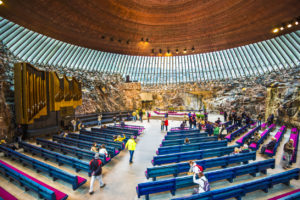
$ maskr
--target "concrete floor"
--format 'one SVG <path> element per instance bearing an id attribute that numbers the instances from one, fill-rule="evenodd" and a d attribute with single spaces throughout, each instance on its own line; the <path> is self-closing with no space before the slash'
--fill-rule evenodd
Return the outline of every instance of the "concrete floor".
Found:
<path id="1" fill-rule="evenodd" d="M 138 139 L 136 149 L 134 156 L 134 163 L 129 166 L 129 155 L 127 150 L 122 151 L 119 155 L 113 158 L 112 161 L 103 167 L 103 179 L 106 184 L 106 187 L 100 189 L 98 183 L 95 184 L 94 189 L 95 193 L 92 195 L 88 195 L 89 185 L 89 178 L 85 172 L 76 173 L 73 169 L 67 166 L 58 166 L 55 162 L 49 161 L 45 161 L 36 155 L 34 158 L 42 161 L 66 171 L 84 177 L 88 180 L 87 183 L 75 191 L 72 190 L 71 185 L 60 180 L 54 181 L 48 176 L 42 173 L 38 174 L 32 169 L 24 167 L 19 163 L 10 159 L 1 156 L 2 160 L 7 162 L 22 170 L 32 176 L 42 181 L 43 181 L 69 195 L 69 199 L 75 200 L 84 199 L 99 200 L 97 199 L 114 200 L 138 200 L 135 189 L 138 183 L 149 181 L 145 177 L 144 173 L 147 167 L 153 166 L 150 162 L 152 159 L 163 138 L 166 133 L 160 131 L 160 120 L 151 120 L 151 122 L 144 121 L 143 123 L 139 122 L 132 122 L 128 124 L 142 125 L 146 128 L 143 133 Z M 249 200 L 257 199 L 260 200 L 267 199 L 274 196 L 293 190 L 300 187 L 300 181 L 291 180 L 291 186 L 277 185 L 267 193 L 260 191 L 253 192 L 247 195 L 242 199 Z M 3 176 L 0 176 L 0 186 L 4 188 L 19 199 L 24 200 L 39 198 L 34 192 L 26 192 L 20 187 L 13 183 L 8 182 Z M 216 189 L 263 177 L 266 175 L 259 175 L 254 178 L 251 176 L 245 175 L 237 178 L 231 183 L 224 181 L 215 182 L 211 184 L 211 189 Z M 276 155 L 276 168 L 268 170 L 268 175 L 275 174 L 284 171 L 280 165 L 280 160 L 282 153 L 283 145 L 289 138 L 290 129 L 288 129 L 280 146 Z M 150 199 L 155 200 L 175 198 L 168 192 L 150 195 Z M 193 187 L 176 191 L 176 197 L 189 196 L 192 192 Z M 294 167 L 300 167 L 300 149 L 299 147 L 297 163 L 292 166 Z M 180 122 L 178 121 L 170 121 L 170 127 L 179 126 Z M 209 115 L 209 121 L 215 121 L 219 115 Z M 257 161 L 267 159 L 266 158 L 257 153 Z M 275 135 L 277 131 L 280 127 L 277 127 L 270 135 Z M 270 137 L 263 143 L 265 144 L 269 141 Z M 235 144 L 235 140 L 229 144 L 231 145 Z M 26 153 L 26 155 L 33 156 L 27 153 Z M 210 169 L 208 170 L 213 170 L 218 168 Z M 164 179 L 169 177 L 163 177 Z"/>

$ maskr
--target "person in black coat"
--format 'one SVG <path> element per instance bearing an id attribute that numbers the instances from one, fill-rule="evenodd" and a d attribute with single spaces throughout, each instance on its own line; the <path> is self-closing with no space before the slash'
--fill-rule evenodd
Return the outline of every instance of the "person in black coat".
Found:
<path id="1" fill-rule="evenodd" d="M 102 162 L 99 157 L 99 153 L 95 153 L 94 159 L 91 160 L 89 164 L 91 176 L 91 179 L 89 193 L 91 196 L 94 193 L 93 190 L 94 183 L 95 179 L 99 180 L 100 186 L 100 188 L 102 188 L 106 185 L 103 183 L 102 176 Z"/>

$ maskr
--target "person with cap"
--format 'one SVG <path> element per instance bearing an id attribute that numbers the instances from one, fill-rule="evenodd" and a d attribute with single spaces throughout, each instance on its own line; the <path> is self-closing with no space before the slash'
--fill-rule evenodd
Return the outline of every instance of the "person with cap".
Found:
<path id="1" fill-rule="evenodd" d="M 130 164 L 133 163 L 132 158 L 133 160 L 133 155 L 136 147 L 136 143 L 134 139 L 134 136 L 131 136 L 131 137 L 127 142 L 125 146 L 125 149 L 126 147 L 129 151 L 130 155 L 130 161 L 129 159 Z"/>
<path id="2" fill-rule="evenodd" d="M 94 193 L 93 188 L 95 180 L 95 179 L 99 180 L 100 185 L 100 189 L 101 188 L 105 187 L 105 184 L 102 179 L 102 162 L 99 157 L 99 153 L 95 153 L 94 159 L 91 160 L 89 164 L 90 171 L 91 175 L 91 179 L 89 193 L 91 196 Z"/>

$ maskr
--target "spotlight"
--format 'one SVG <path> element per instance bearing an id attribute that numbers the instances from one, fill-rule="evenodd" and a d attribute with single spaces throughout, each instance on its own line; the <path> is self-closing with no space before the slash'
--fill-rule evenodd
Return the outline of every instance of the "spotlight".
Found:
<path id="1" fill-rule="evenodd" d="M 281 28 L 280 26 L 280 30 L 284 30 L 284 29 L 283 25 Z"/>
<path id="2" fill-rule="evenodd" d="M 187 53 L 187 49 L 185 48 L 183 52 L 184 54 Z"/>
<path id="3" fill-rule="evenodd" d="M 290 23 L 288 23 L 287 28 L 291 28 L 292 26 L 292 24 Z"/>
<path id="4" fill-rule="evenodd" d="M 177 50 L 176 48 L 176 54 L 180 53 L 179 52 L 178 48 Z"/>
<path id="5" fill-rule="evenodd" d="M 162 53 L 162 49 L 159 49 L 159 53 Z"/>
<path id="6" fill-rule="evenodd" d="M 195 50 L 194 45 L 191 50 L 192 50 L 193 53 Z"/>
<path id="7" fill-rule="evenodd" d="M 300 23 L 297 21 L 296 20 L 294 24 L 297 25 Z"/>
<path id="8" fill-rule="evenodd" d="M 146 38 L 146 42 L 149 42 L 149 40 L 150 39 Z"/>
<path id="9" fill-rule="evenodd" d="M 144 41 L 144 38 L 141 38 L 141 41 Z"/>
<path id="10" fill-rule="evenodd" d="M 0 1 L 0 5 L 3 5 L 5 3 L 1 0 Z"/>
<path id="11" fill-rule="evenodd" d="M 274 33 L 276 33 L 280 30 L 278 28 L 274 28 L 272 31 Z"/>
<path id="12" fill-rule="evenodd" d="M 168 55 L 170 52 L 169 48 L 167 51 Z"/>

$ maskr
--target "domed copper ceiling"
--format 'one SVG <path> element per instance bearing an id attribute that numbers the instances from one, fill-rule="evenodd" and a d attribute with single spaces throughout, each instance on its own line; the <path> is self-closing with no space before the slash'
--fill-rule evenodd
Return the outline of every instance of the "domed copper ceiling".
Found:
<path id="1" fill-rule="evenodd" d="M 4 5 L 0 6 L 0 15 L 16 23 L 32 30 L 62 41 L 81 46 L 102 51 L 134 55 L 156 55 L 161 51 L 162 56 L 169 50 L 174 55 L 182 55 L 185 48 L 187 54 L 194 54 L 226 49 L 244 45 L 272 38 L 280 34 L 284 34 L 299 29 L 299 25 L 288 28 L 276 34 L 271 31 L 275 26 L 281 26 L 283 22 L 288 22 L 299 16 L 300 0 L 94 0 L 90 1 L 84 0 L 3 0 Z M 175 54 L 177 48 L 179 53 Z"/>

